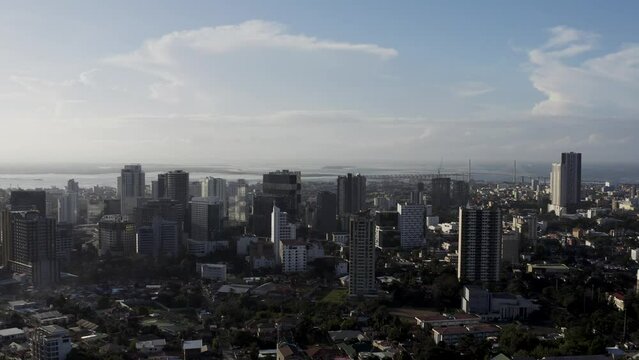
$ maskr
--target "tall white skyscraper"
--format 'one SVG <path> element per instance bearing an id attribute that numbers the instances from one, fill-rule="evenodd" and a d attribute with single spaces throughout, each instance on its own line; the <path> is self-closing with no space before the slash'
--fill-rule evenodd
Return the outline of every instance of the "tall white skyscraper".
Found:
<path id="1" fill-rule="evenodd" d="M 501 214 L 499 210 L 466 208 L 459 208 L 458 263 L 458 278 L 462 281 L 472 282 L 479 281 L 486 283 L 499 281 L 502 244 Z"/>
<path id="2" fill-rule="evenodd" d="M 78 192 L 68 192 L 62 196 L 58 200 L 58 222 L 63 223 L 78 224 Z"/>
<path id="3" fill-rule="evenodd" d="M 227 193 L 227 183 L 225 179 L 212 177 L 208 177 L 203 180 L 201 184 L 202 190 L 202 197 L 217 197 L 221 202 L 223 207 L 221 212 L 227 217 L 228 202 Z"/>
<path id="4" fill-rule="evenodd" d="M 137 204 L 137 200 L 140 198 L 144 198 L 145 194 L 145 175 L 140 164 L 136 164 L 134 165 L 125 165 L 121 171 L 121 175 L 118 182 L 118 186 L 121 203 L 121 215 L 131 216 Z"/>
<path id="5" fill-rule="evenodd" d="M 575 213 L 579 205 L 581 198 L 581 153 L 569 152 L 571 153 L 562 153 L 562 158 L 560 163 L 553 163 L 550 176 L 551 190 L 551 203 L 549 206 L 549 211 L 553 211 L 558 215 L 565 213 Z"/>
<path id="6" fill-rule="evenodd" d="M 373 233 L 374 227 L 374 222 L 371 216 L 366 213 L 361 213 L 351 216 L 349 224 L 350 236 L 349 242 L 350 246 L 349 283 L 349 295 L 353 296 L 366 295 L 375 295 L 377 291 L 375 285 L 375 245 Z"/>
<path id="7" fill-rule="evenodd" d="M 397 211 L 399 215 L 399 227 L 400 231 L 401 247 L 405 249 L 410 248 L 416 248 L 424 245 L 425 238 L 424 234 L 425 218 L 425 206 L 422 204 L 397 204 Z"/>
<path id="8" fill-rule="evenodd" d="M 274 245 L 274 253 L 276 260 L 276 264 L 281 264 L 281 248 L 283 240 L 292 240 L 296 238 L 296 229 L 295 225 L 288 222 L 288 213 L 280 211 L 278 207 L 274 205 L 271 216 L 271 240 Z"/>

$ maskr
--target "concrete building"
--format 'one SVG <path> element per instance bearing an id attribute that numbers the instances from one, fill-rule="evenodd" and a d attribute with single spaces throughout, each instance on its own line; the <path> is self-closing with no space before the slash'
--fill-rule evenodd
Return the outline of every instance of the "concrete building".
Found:
<path id="1" fill-rule="evenodd" d="M 165 220 L 159 216 L 153 219 L 151 226 L 142 226 L 137 228 L 136 241 L 136 253 L 142 255 L 148 256 L 156 258 L 160 256 L 177 257 L 179 250 L 178 226 L 176 221 Z"/>
<path id="2" fill-rule="evenodd" d="M 140 164 L 136 164 L 134 165 L 125 165 L 121 171 L 121 175 L 118 179 L 118 190 L 121 208 L 120 214 L 129 216 L 132 215 L 137 204 L 138 198 L 145 198 L 145 175 Z"/>
<path id="3" fill-rule="evenodd" d="M 190 181 L 189 184 L 189 198 L 198 197 L 202 197 L 202 183 L 199 181 Z"/>
<path id="4" fill-rule="evenodd" d="M 56 223 L 56 231 L 55 246 L 57 259 L 62 262 L 63 261 L 69 261 L 71 257 L 71 253 L 73 249 L 73 225 L 68 223 Z"/>
<path id="5" fill-rule="evenodd" d="M 436 344 L 443 342 L 447 344 L 455 345 L 464 338 L 472 337 L 477 340 L 482 341 L 489 337 L 498 336 L 502 330 L 498 326 L 490 324 L 472 324 L 474 325 L 438 327 L 432 329 L 433 337 Z"/>
<path id="6" fill-rule="evenodd" d="M 375 246 L 380 249 L 395 248 L 399 248 L 401 245 L 401 236 L 399 226 L 399 215 L 397 211 L 376 211 L 374 216 L 375 232 L 374 231 Z"/>
<path id="7" fill-rule="evenodd" d="M 215 241 L 220 240 L 220 236 L 223 230 L 224 218 L 222 202 L 216 197 L 197 197 L 190 200 L 191 215 L 190 238 L 197 241 Z"/>
<path id="8" fill-rule="evenodd" d="M 579 206 L 581 199 L 581 153 L 562 153 L 562 158 L 560 163 L 553 163 L 550 177 L 551 189 L 551 203 L 549 206 L 549 211 L 554 211 L 557 215 L 561 215 L 565 213 L 570 214 L 574 214 Z"/>
<path id="9" fill-rule="evenodd" d="M 207 177 L 202 180 L 201 187 L 201 197 L 214 197 L 218 198 L 222 205 L 222 213 L 224 217 L 230 216 L 228 214 L 229 204 L 228 206 L 229 200 L 227 194 L 227 182 L 225 179 L 212 177 Z"/>
<path id="10" fill-rule="evenodd" d="M 244 223 L 248 221 L 248 216 L 250 207 L 250 203 L 248 202 L 249 194 L 249 187 L 245 180 L 239 179 L 234 187 L 234 193 L 231 193 L 230 200 L 231 198 L 233 202 L 229 201 L 229 210 L 228 215 L 230 220 L 235 221 L 240 223 Z"/>
<path id="11" fill-rule="evenodd" d="M 494 293 L 478 286 L 464 286 L 462 294 L 462 310 L 467 313 L 480 315 L 483 320 L 502 321 L 525 320 L 531 313 L 540 309 L 540 306 L 525 298 L 507 293 Z"/>
<path id="12" fill-rule="evenodd" d="M 538 239 L 538 222 L 536 214 L 529 214 L 527 215 L 515 215 L 513 218 L 512 229 L 521 235 L 522 239 L 525 239 L 534 242 Z"/>
<path id="13" fill-rule="evenodd" d="M 285 273 L 306 272 L 307 268 L 307 247 L 305 242 L 297 240 L 282 240 L 280 243 L 280 261 L 282 265 L 282 271 Z"/>
<path id="14" fill-rule="evenodd" d="M 276 264 L 281 264 L 282 258 L 281 242 L 285 240 L 296 240 L 296 228 L 295 224 L 289 223 L 288 214 L 280 210 L 277 206 L 273 205 L 271 216 L 271 235 L 270 239 L 273 244 L 274 255 L 276 260 Z"/>
<path id="15" fill-rule="evenodd" d="M 374 225 L 372 217 L 365 212 L 361 212 L 351 216 L 349 225 L 350 233 L 350 256 L 349 279 L 349 295 L 353 296 L 368 295 L 375 295 L 377 292 L 375 284 L 375 245 L 373 235 L 373 231 Z"/>
<path id="16" fill-rule="evenodd" d="M 218 281 L 226 281 L 227 277 L 227 266 L 224 264 L 214 264 L 198 263 L 196 266 L 201 278 L 206 279 Z"/>
<path id="17" fill-rule="evenodd" d="M 347 224 L 349 224 L 350 214 L 355 214 L 364 209 L 366 205 L 366 177 L 359 174 L 355 175 L 349 173 L 345 176 L 339 176 L 337 179 L 337 214 L 339 218 L 341 231 L 347 231 Z"/>
<path id="18" fill-rule="evenodd" d="M 354 214 L 364 209 L 366 201 L 366 177 L 359 174 L 354 175 L 350 173 L 345 176 L 339 176 L 337 180 L 337 201 L 338 205 L 337 209 L 338 215 L 342 216 L 347 215 Z"/>
<path id="19" fill-rule="evenodd" d="M 72 343 L 69 331 L 58 325 L 50 325 L 37 328 L 33 333 L 31 342 L 32 348 L 32 356 L 34 360 L 64 360 L 70 352 L 72 348 Z"/>
<path id="20" fill-rule="evenodd" d="M 119 215 L 104 215 L 98 224 L 99 254 L 101 256 L 108 254 L 115 256 L 129 256 L 136 253 L 136 237 L 135 224 L 126 218 Z"/>
<path id="21" fill-rule="evenodd" d="M 508 263 L 512 265 L 518 265 L 520 252 L 519 250 L 520 246 L 520 234 L 513 232 L 502 233 L 502 248 L 501 255 L 502 261 Z"/>
<path id="22" fill-rule="evenodd" d="M 182 205 L 184 209 L 187 209 L 189 198 L 189 190 L 190 186 L 189 177 L 189 173 L 182 170 L 175 170 L 162 174 L 158 174 L 158 177 L 156 189 L 153 193 L 157 193 L 158 198 L 166 198 L 177 201 Z"/>
<path id="23" fill-rule="evenodd" d="M 440 215 L 449 211 L 450 206 L 451 192 L 451 179 L 444 177 L 436 177 L 431 180 L 431 203 L 433 211 L 435 215 Z"/>
<path id="24" fill-rule="evenodd" d="M 47 212 L 46 197 L 46 192 L 39 190 L 12 190 L 10 196 L 10 210 L 15 211 L 22 211 L 37 210 L 42 216 L 46 216 Z"/>
<path id="25" fill-rule="evenodd" d="M 470 282 L 480 281 L 486 283 L 495 282 L 499 280 L 500 273 L 502 229 L 501 228 L 501 212 L 497 210 L 466 208 L 459 208 L 458 259 L 458 280 Z"/>
<path id="26" fill-rule="evenodd" d="M 268 196 L 276 197 L 281 199 L 280 208 L 289 214 L 290 220 L 295 222 L 300 218 L 302 206 L 301 195 L 301 173 L 297 171 L 282 170 L 267 173 L 263 175 L 262 188 L 263 195 Z"/>
<path id="27" fill-rule="evenodd" d="M 3 210 L 2 215 L 2 238 L 3 242 L 2 265 L 15 272 L 25 274 L 35 287 L 46 287 L 54 285 L 59 279 L 59 263 L 56 250 L 56 220 L 42 216 L 37 210 L 25 211 L 17 211 Z"/>
<path id="28" fill-rule="evenodd" d="M 79 215 L 79 184 L 74 179 L 70 179 L 67 184 L 66 193 L 58 198 L 57 215 L 58 223 L 68 223 L 74 225 L 78 223 Z"/>
<path id="29" fill-rule="evenodd" d="M 470 190 L 469 183 L 465 181 L 461 180 L 453 180 L 451 188 L 451 200 L 452 206 L 458 207 L 463 206 L 467 206 L 470 199 Z"/>
<path id="30" fill-rule="evenodd" d="M 337 222 L 336 218 L 337 212 L 337 197 L 335 193 L 326 191 L 322 191 L 317 193 L 316 207 L 314 215 L 313 228 L 315 231 L 326 234 L 335 232 L 337 228 Z"/>
<path id="31" fill-rule="evenodd" d="M 402 249 L 408 249 L 422 247 L 425 243 L 424 229 L 425 223 L 425 206 L 421 204 L 397 204 L 397 210 L 399 217 L 399 225 L 401 244 Z"/>
<path id="32" fill-rule="evenodd" d="M 26 339 L 24 330 L 17 328 L 8 328 L 4 329 L 0 329 L 0 346 L 3 344 L 8 344 L 12 342 L 18 342 Z"/>
<path id="33" fill-rule="evenodd" d="M 236 254 L 239 256 L 245 256 L 249 254 L 249 249 L 251 244 L 257 242 L 257 236 L 246 234 L 241 236 L 240 237 L 236 243 Z"/>

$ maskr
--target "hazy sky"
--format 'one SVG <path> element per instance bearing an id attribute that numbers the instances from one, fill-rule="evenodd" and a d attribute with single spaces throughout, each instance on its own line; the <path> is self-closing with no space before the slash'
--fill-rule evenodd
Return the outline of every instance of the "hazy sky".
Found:
<path id="1" fill-rule="evenodd" d="M 632 1 L 233 1 L 23 1 L 0 1 L 0 161 L 224 163 L 267 160 L 310 161 L 331 164 L 372 160 L 391 161 L 429 161 L 443 159 L 511 160 L 557 160 L 561 151 L 581 151 L 589 161 L 634 161 L 639 147 L 636 137 L 639 132 L 639 2 Z"/>

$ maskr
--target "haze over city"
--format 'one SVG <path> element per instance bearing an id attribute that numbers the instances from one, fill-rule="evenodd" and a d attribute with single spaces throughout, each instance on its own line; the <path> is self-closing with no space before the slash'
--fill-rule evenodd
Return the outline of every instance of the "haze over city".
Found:
<path id="1" fill-rule="evenodd" d="M 316 3 L 243 1 L 238 3 L 195 1 L 186 4 L 165 1 L 57 2 L 24 1 L 0 4 L 0 116 L 3 126 L 0 141 L 7 150 L 0 155 L 2 163 L 29 162 L 87 163 L 96 161 L 207 164 L 220 162 L 295 161 L 313 162 L 320 165 L 365 162 L 425 161 L 508 160 L 553 161 L 565 149 L 584 152 L 592 162 L 633 160 L 638 149 L 633 135 L 637 133 L 639 61 L 637 4 L 633 2 L 555 1 L 525 2 L 437 2 L 409 1 L 401 3 L 324 1 Z"/>
<path id="2" fill-rule="evenodd" d="M 281 0 L 193 1 L 143 0 L 0 1 L 0 352 L 0 360 L 611 360 L 639 359 L 639 120 L 639 3 L 635 1 L 378 0 L 326 1 Z"/>

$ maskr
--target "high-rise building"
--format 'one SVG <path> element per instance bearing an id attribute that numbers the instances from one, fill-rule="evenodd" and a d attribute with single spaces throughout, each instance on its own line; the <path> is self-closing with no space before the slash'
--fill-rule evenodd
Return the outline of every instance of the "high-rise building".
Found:
<path id="1" fill-rule="evenodd" d="M 465 181 L 461 180 L 453 180 L 452 183 L 451 194 L 451 198 L 452 206 L 457 207 L 469 205 L 468 204 L 470 197 L 470 190 L 469 183 Z"/>
<path id="2" fill-rule="evenodd" d="M 42 216 L 46 216 L 47 212 L 46 209 L 46 192 L 39 190 L 12 190 L 10 196 L 10 206 L 12 211 L 22 211 L 37 210 Z"/>
<path id="3" fill-rule="evenodd" d="M 139 201 L 135 211 L 135 221 L 136 227 L 147 226 L 151 226 L 154 218 L 159 217 L 168 221 L 175 221 L 178 226 L 178 230 L 182 231 L 185 218 L 185 210 L 182 204 L 174 200 L 164 198 L 162 199 L 142 199 Z"/>
<path id="4" fill-rule="evenodd" d="M 351 216 L 349 225 L 350 241 L 349 239 L 350 249 L 349 280 L 349 295 L 353 296 L 368 295 L 375 295 L 377 292 L 375 284 L 375 245 L 373 235 L 373 231 L 374 225 L 372 217 L 366 212 L 362 212 Z"/>
<path id="5" fill-rule="evenodd" d="M 375 246 L 382 249 L 389 248 L 397 248 L 401 246 L 401 236 L 399 228 L 399 215 L 397 211 L 375 211 Z"/>
<path id="6" fill-rule="evenodd" d="M 222 211 L 223 205 L 217 197 L 198 197 L 196 198 L 192 198 L 190 203 L 191 211 L 190 239 L 198 241 L 217 241 L 223 229 L 224 217 Z"/>
<path id="7" fill-rule="evenodd" d="M 561 163 L 552 163 L 552 170 L 550 175 L 551 191 L 551 203 L 549 207 L 549 211 L 555 211 L 556 214 L 571 213 L 575 213 L 580 204 L 581 196 L 581 153 L 569 152 L 571 153 L 562 153 Z"/>
<path id="8" fill-rule="evenodd" d="M 55 246 L 57 259 L 61 262 L 63 261 L 68 262 L 70 259 L 73 248 L 73 225 L 69 223 L 62 223 L 58 222 L 56 226 L 56 242 Z"/>
<path id="9" fill-rule="evenodd" d="M 136 164 L 134 165 L 125 165 L 121 172 L 121 176 L 119 177 L 118 186 L 121 203 L 120 202 L 121 208 L 120 215 L 132 215 L 139 198 L 144 198 L 145 194 L 145 175 L 140 164 Z"/>
<path id="10" fill-rule="evenodd" d="M 364 209 L 366 205 L 366 177 L 359 174 L 355 175 L 349 173 L 345 176 L 339 176 L 337 179 L 337 212 L 340 217 L 355 214 Z"/>
<path id="11" fill-rule="evenodd" d="M 79 187 L 79 183 L 73 179 L 69 179 L 67 183 L 66 191 L 71 192 L 79 193 L 80 189 Z"/>
<path id="12" fill-rule="evenodd" d="M 2 214 L 2 233 L 3 245 L 2 264 L 12 271 L 25 274 L 35 287 L 46 287 L 55 284 L 59 279 L 59 263 L 56 251 L 56 219 L 46 218 L 37 211 L 16 211 L 4 210 Z"/>
<path id="13" fill-rule="evenodd" d="M 281 259 L 282 269 L 283 273 L 305 272 L 307 268 L 307 261 L 308 251 L 306 243 L 304 241 L 296 240 L 282 240 L 280 243 L 280 251 L 279 258 Z"/>
<path id="14" fill-rule="evenodd" d="M 501 257 L 502 261 L 508 263 L 512 265 L 519 265 L 519 258 L 520 250 L 519 252 L 520 240 L 520 234 L 516 232 L 508 232 L 502 234 L 502 246 Z"/>
<path id="15" fill-rule="evenodd" d="M 62 360 L 66 359 L 72 348 L 72 341 L 69 331 L 58 325 L 48 325 L 37 328 L 32 334 L 31 343 L 32 358 L 35 360 Z"/>
<path id="16" fill-rule="evenodd" d="M 457 270 L 459 281 L 474 282 L 479 281 L 485 283 L 495 282 L 499 280 L 502 242 L 501 215 L 500 210 L 465 208 L 460 206 L 459 211 L 458 254 L 458 266 Z"/>
<path id="17" fill-rule="evenodd" d="M 167 174 L 165 173 L 160 173 L 157 177 L 157 181 L 153 181 L 152 184 L 152 195 L 154 199 L 159 199 L 168 197 L 167 196 L 167 189 L 166 191 L 167 183 Z"/>
<path id="18" fill-rule="evenodd" d="M 126 218 L 119 215 L 104 215 L 98 224 L 99 254 L 101 256 L 109 254 L 115 256 L 129 256 L 135 254 L 136 250 L 136 237 L 135 224 Z"/>
<path id="19" fill-rule="evenodd" d="M 282 241 L 287 240 L 296 240 L 296 225 L 289 222 L 289 218 L 287 213 L 280 210 L 277 206 L 273 205 L 271 216 L 271 235 L 270 239 L 273 244 L 274 255 L 276 260 L 276 264 L 281 264 L 282 245 Z"/>
<path id="20" fill-rule="evenodd" d="M 227 183 L 225 179 L 212 177 L 207 177 L 202 181 L 201 188 L 202 197 L 217 197 L 222 204 L 222 212 L 226 218 L 228 215 L 228 206 L 227 187 Z"/>
<path id="21" fill-rule="evenodd" d="M 417 248 L 423 246 L 425 241 L 425 234 L 424 230 L 425 224 L 425 206 L 421 204 L 397 204 L 397 210 L 399 217 L 399 226 L 401 243 L 401 247 L 404 249 Z"/>
<path id="22" fill-rule="evenodd" d="M 282 198 L 281 205 L 282 211 L 287 212 L 291 221 L 298 221 L 301 215 L 302 204 L 301 197 L 301 173 L 297 171 L 282 170 L 268 173 L 263 175 L 262 189 L 263 195 Z"/>
<path id="23" fill-rule="evenodd" d="M 317 193 L 316 209 L 315 209 L 313 226 L 314 230 L 325 234 L 335 232 L 337 228 L 336 215 L 337 201 L 336 194 L 326 191 L 322 191 Z"/>
<path id="24" fill-rule="evenodd" d="M 159 255 L 170 257 L 174 257 L 178 255 L 179 246 L 178 235 L 178 226 L 176 221 L 169 221 L 159 217 L 155 217 L 152 222 L 152 226 L 142 226 L 137 228 L 136 243 L 136 253 L 143 255 L 157 258 Z"/>
<path id="25" fill-rule="evenodd" d="M 247 200 L 249 194 L 249 190 L 248 185 L 246 181 L 242 179 L 238 179 L 237 183 L 234 184 L 232 193 L 230 192 L 232 203 L 233 204 L 229 203 L 229 207 L 228 214 L 229 218 L 234 221 L 243 223 L 248 221 L 250 205 Z"/>
<path id="26" fill-rule="evenodd" d="M 436 177 L 431 180 L 431 203 L 433 211 L 436 215 L 441 215 L 448 212 L 450 207 L 451 189 L 451 179 L 444 177 Z"/>
<path id="27" fill-rule="evenodd" d="M 78 224 L 78 192 L 68 192 L 62 196 L 58 200 L 58 215 L 57 213 L 58 222 L 63 222 L 73 224 Z"/>
<path id="28" fill-rule="evenodd" d="M 189 198 L 196 197 L 202 197 L 202 183 L 199 181 L 190 181 L 189 186 Z"/>
<path id="29" fill-rule="evenodd" d="M 185 210 L 188 204 L 189 198 L 189 173 L 182 170 L 175 170 L 169 172 L 165 174 L 166 181 L 165 182 L 165 189 L 166 193 L 164 197 L 177 201 L 184 205 Z M 160 182 L 160 178 L 158 178 L 158 182 Z"/>

